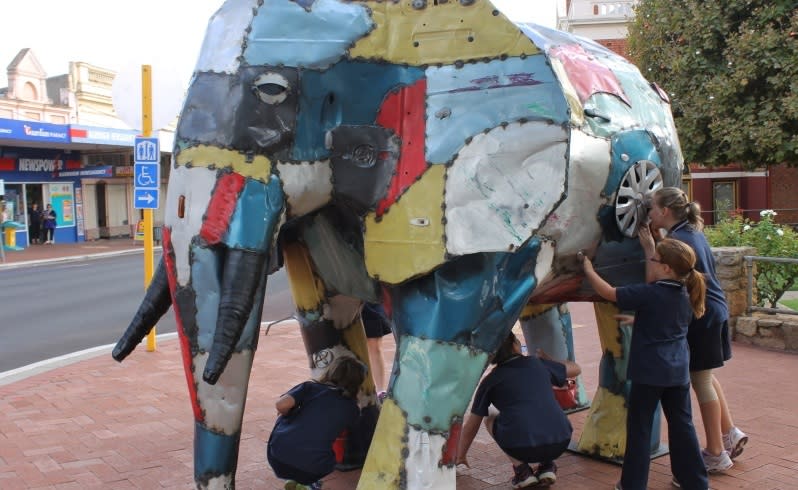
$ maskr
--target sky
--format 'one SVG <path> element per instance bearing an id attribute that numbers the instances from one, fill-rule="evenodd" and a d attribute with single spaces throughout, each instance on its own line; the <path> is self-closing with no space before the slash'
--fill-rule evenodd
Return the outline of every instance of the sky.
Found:
<path id="1" fill-rule="evenodd" d="M 0 31 L 0 66 L 7 67 L 22 48 L 31 48 L 49 77 L 67 73 L 69 61 L 82 61 L 100 67 L 119 71 L 128 66 L 152 65 L 154 76 L 157 70 L 171 71 L 188 81 L 195 64 L 208 20 L 224 1 L 218 0 L 60 0 L 13 1 L 5 0 L 2 7 L 3 27 Z M 553 27 L 556 21 L 555 0 L 493 0 L 495 5 L 513 20 L 535 22 Z M 7 81 L 4 73 L 0 78 L 0 87 L 5 86 Z"/>

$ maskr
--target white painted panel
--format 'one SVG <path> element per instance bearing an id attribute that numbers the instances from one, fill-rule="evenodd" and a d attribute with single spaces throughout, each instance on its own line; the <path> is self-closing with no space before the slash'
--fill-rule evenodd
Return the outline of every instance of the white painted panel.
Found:
<path id="1" fill-rule="evenodd" d="M 329 203 L 332 197 L 333 186 L 332 181 L 332 170 L 329 160 L 324 161 L 291 163 L 277 162 L 277 170 L 282 182 L 288 205 L 288 217 L 303 216 Z"/>
<path id="2" fill-rule="evenodd" d="M 440 435 L 432 434 L 409 427 L 408 434 L 408 454 L 406 463 L 407 471 L 407 489 L 411 490 L 432 489 L 454 489 L 456 485 L 456 471 L 454 466 L 450 467 L 443 466 L 439 467 L 438 463 L 442 458 L 443 450 L 446 440 Z"/>
<path id="3" fill-rule="evenodd" d="M 186 285 L 190 279 L 189 250 L 192 238 L 198 234 L 216 181 L 216 172 L 207 168 L 198 167 L 189 169 L 185 167 L 179 167 L 172 170 L 166 200 L 165 226 L 171 227 L 171 240 L 175 254 L 175 264 L 177 276 L 177 282 L 182 285 Z M 178 217 L 178 204 L 181 196 L 185 196 L 184 206 L 185 214 L 182 219 Z"/>
<path id="4" fill-rule="evenodd" d="M 238 57 L 242 55 L 244 42 L 247 28 L 251 23 L 258 6 L 259 0 L 227 0 L 210 20 L 195 71 L 212 71 L 222 73 L 234 73 L 239 67 Z"/>
<path id="5" fill-rule="evenodd" d="M 574 254 L 581 249 L 597 244 L 601 235 L 601 229 L 597 217 L 600 206 L 609 201 L 601 195 L 610 171 L 610 140 L 590 136 L 581 131 L 571 129 L 570 161 L 568 179 L 567 197 L 559 207 L 553 212 L 539 234 L 554 239 L 557 245 L 557 255 Z"/>
<path id="6" fill-rule="evenodd" d="M 227 435 L 232 435 L 240 430 L 246 398 L 249 377 L 252 365 L 253 351 L 245 350 L 241 352 L 235 352 L 228 362 L 223 373 L 215 385 L 211 385 L 202 380 L 202 376 L 208 356 L 206 352 L 193 357 L 194 369 L 193 375 L 197 388 L 197 397 L 205 417 L 205 424 L 210 430 Z"/>
<path id="7" fill-rule="evenodd" d="M 446 189 L 446 224 L 447 252 L 458 255 L 490 251 L 510 251 L 523 243 L 542 225 L 545 218 L 560 202 L 565 191 L 567 139 L 567 132 L 562 126 L 536 121 L 524 123 L 513 123 L 478 135 L 461 150 L 447 174 Z"/>

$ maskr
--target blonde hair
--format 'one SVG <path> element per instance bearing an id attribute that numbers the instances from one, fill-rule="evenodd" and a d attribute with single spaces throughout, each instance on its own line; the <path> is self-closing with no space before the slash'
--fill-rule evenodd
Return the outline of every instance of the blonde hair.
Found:
<path id="1" fill-rule="evenodd" d="M 705 310 L 706 286 L 704 275 L 695 270 L 696 257 L 694 252 L 690 246 L 678 240 L 665 238 L 656 245 L 656 251 L 660 257 L 660 262 L 669 266 L 676 276 L 684 281 L 688 290 L 691 306 L 696 319 L 704 316 Z"/>
<path id="2" fill-rule="evenodd" d="M 699 204 L 688 200 L 686 193 L 682 189 L 675 187 L 665 187 L 658 190 L 654 193 L 654 202 L 661 208 L 666 208 L 670 209 L 675 219 L 682 221 L 686 220 L 697 230 L 701 231 L 704 226 L 704 221 L 701 217 L 701 210 Z"/>

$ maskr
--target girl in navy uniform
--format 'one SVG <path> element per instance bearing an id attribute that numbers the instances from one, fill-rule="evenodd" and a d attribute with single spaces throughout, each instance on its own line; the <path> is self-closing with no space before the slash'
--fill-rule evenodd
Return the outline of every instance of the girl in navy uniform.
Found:
<path id="1" fill-rule="evenodd" d="M 647 257 L 647 278 L 653 282 L 614 288 L 597 275 L 589 258 L 583 257 L 584 270 L 587 280 L 602 298 L 614 302 L 622 309 L 635 311 L 627 374 L 631 384 L 628 401 L 627 424 L 627 440 L 621 479 L 616 486 L 616 490 L 646 490 L 650 461 L 650 442 L 654 415 L 660 402 L 667 421 L 672 474 L 684 489 L 707 490 L 708 480 L 691 414 L 689 366 L 690 356 L 687 340 L 688 325 L 694 315 L 699 318 L 703 315 L 706 290 L 703 276 L 695 270 L 695 255 L 690 247 L 678 240 L 666 239 L 658 244 L 652 255 Z M 652 239 L 650 231 L 645 226 L 639 231 L 641 243 Z"/>
<path id="2" fill-rule="evenodd" d="M 741 454 L 749 437 L 735 426 L 721 386 L 713 372 L 731 358 L 731 345 L 728 324 L 728 309 L 724 293 L 716 276 L 711 249 L 702 231 L 703 223 L 698 204 L 689 201 L 686 194 L 680 188 L 667 187 L 658 190 L 654 195 L 649 217 L 655 235 L 659 229 L 668 229 L 668 236 L 688 244 L 696 254 L 696 270 L 704 274 L 707 288 L 705 316 L 694 318 L 690 324 L 687 338 L 691 352 L 690 364 L 691 384 L 699 404 L 706 436 L 706 448 L 702 454 L 709 472 L 728 470 L 733 464 L 732 460 Z M 648 244 L 643 244 L 647 254 L 653 253 L 654 243 L 652 239 Z"/>
<path id="3" fill-rule="evenodd" d="M 335 359 L 319 381 L 308 381 L 295 386 L 276 401 L 276 408 L 280 415 L 271 434 L 267 448 L 267 458 L 276 476 L 288 480 L 285 489 L 321 489 L 321 479 L 333 471 L 336 463 L 333 448 L 335 440 L 343 430 L 355 423 L 359 415 L 359 408 L 355 398 L 367 372 L 366 366 L 355 358 L 343 356 Z"/>
<path id="4" fill-rule="evenodd" d="M 464 424 L 458 447 L 458 463 L 468 466 L 467 453 L 483 419 L 489 433 L 513 463 L 514 475 L 512 482 L 513 488 L 523 488 L 539 484 L 550 485 L 556 481 L 556 465 L 553 461 L 567 449 L 572 433 L 572 426 L 554 397 L 551 385 L 564 386 L 567 378 L 577 376 L 582 370 L 572 361 L 556 362 L 539 350 L 537 358 L 522 355 L 521 344 L 511 331 L 490 362 L 497 366 L 482 380 L 475 394 L 471 412 Z M 529 463 L 540 462 L 539 466 L 533 471 Z M 495 408 L 488 410 L 492 404 Z"/>

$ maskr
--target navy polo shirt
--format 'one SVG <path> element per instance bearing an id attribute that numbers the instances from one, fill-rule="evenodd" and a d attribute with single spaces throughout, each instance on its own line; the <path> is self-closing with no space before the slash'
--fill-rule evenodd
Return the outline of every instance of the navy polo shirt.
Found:
<path id="1" fill-rule="evenodd" d="M 724 292 L 716 276 L 714 259 L 711 252 L 711 248 L 706 239 L 705 235 L 690 225 L 688 221 L 682 221 L 669 230 L 668 236 L 683 242 L 690 246 L 696 254 L 696 262 L 695 269 L 704 274 L 707 289 L 705 302 L 706 312 L 701 318 L 693 320 L 693 327 L 704 327 L 721 323 L 728 320 L 729 314 Z"/>
<path id="2" fill-rule="evenodd" d="M 682 386 L 689 383 L 689 364 L 690 356 L 687 338 L 688 327 L 693 315 L 686 287 L 681 282 L 670 280 L 661 280 L 646 284 L 637 284 L 616 288 L 617 304 L 622 310 L 634 310 L 635 314 L 627 373 L 627 378 L 636 383 L 658 386 Z"/>
<path id="3" fill-rule="evenodd" d="M 273 457 L 279 461 L 312 474 L 327 474 L 333 471 L 335 466 L 335 456 L 332 448 L 335 440 L 342 431 L 355 423 L 359 414 L 359 409 L 355 400 L 344 396 L 340 389 L 326 384 L 308 381 L 294 387 L 286 393 L 296 399 L 296 405 L 288 415 L 278 417 L 269 441 Z"/>
<path id="4" fill-rule="evenodd" d="M 551 385 L 562 386 L 566 381 L 565 366 L 561 363 L 539 359 L 535 357 L 517 356 L 495 367 L 482 381 L 477 389 L 471 411 L 476 415 L 488 416 L 488 407 L 492 404 L 501 412 L 494 424 L 494 437 L 501 448 L 528 448 L 560 443 L 571 438 L 572 430 L 571 424 L 554 397 Z"/>

